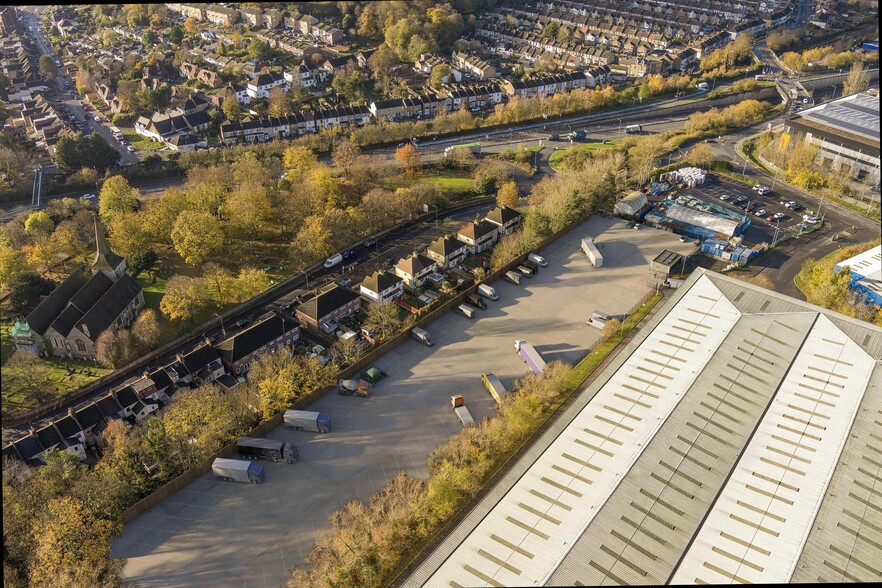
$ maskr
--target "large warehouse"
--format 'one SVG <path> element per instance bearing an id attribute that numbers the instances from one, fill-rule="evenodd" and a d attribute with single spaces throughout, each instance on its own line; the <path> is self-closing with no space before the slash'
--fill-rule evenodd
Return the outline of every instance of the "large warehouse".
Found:
<path id="1" fill-rule="evenodd" d="M 863 94 L 853 94 L 805 110 L 786 121 L 783 140 L 788 141 L 797 133 L 804 134 L 810 142 L 819 146 L 821 165 L 857 180 L 866 180 L 872 185 L 880 185 L 880 113 L 879 98 Z"/>
<path id="2" fill-rule="evenodd" d="M 716 273 L 697 269 L 628 345 L 409 577 L 404 586 L 507 586 L 696 583 L 865 582 L 882 580 L 882 433 L 882 329 Z"/>
<path id="3" fill-rule="evenodd" d="M 882 245 L 880 245 L 839 263 L 834 266 L 834 271 L 838 271 L 847 266 L 851 274 L 851 288 L 858 292 L 875 305 L 882 306 Z"/>

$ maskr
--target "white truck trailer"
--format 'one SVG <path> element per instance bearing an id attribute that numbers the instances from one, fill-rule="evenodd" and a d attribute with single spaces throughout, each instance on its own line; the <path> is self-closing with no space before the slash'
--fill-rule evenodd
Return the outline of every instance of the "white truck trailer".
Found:
<path id="1" fill-rule="evenodd" d="M 583 238 L 581 241 L 581 249 L 595 267 L 602 267 L 603 263 L 603 258 L 599 251 L 595 245 L 593 239 L 587 238 Z"/>
<path id="2" fill-rule="evenodd" d="M 220 458 L 216 458 L 212 464 L 212 471 L 215 477 L 228 481 L 236 481 L 250 483 L 261 483 L 264 479 L 264 471 L 262 465 L 251 461 L 234 459 Z"/>

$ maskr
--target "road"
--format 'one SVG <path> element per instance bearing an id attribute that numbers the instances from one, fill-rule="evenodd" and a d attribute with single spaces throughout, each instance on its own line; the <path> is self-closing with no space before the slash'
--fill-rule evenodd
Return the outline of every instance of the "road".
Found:
<path id="1" fill-rule="evenodd" d="M 57 89 L 57 94 L 49 100 L 55 105 L 61 107 L 59 114 L 67 113 L 75 118 L 79 130 L 87 133 L 95 131 L 110 145 L 120 153 L 120 165 L 127 165 L 137 163 L 141 160 L 135 153 L 131 153 L 120 143 L 115 139 L 109 129 L 110 123 L 102 114 L 96 112 L 93 107 L 89 106 L 89 111 L 85 110 L 86 101 L 78 98 L 73 88 L 74 82 L 67 75 L 62 64 L 58 71 L 55 82 Z M 45 38 L 41 26 L 41 15 L 46 6 L 28 6 L 20 10 L 26 29 L 34 40 L 38 51 L 42 55 L 46 54 L 56 59 L 56 55 Z M 93 120 L 96 115 L 100 121 Z M 73 122 L 68 119 L 68 123 Z"/>

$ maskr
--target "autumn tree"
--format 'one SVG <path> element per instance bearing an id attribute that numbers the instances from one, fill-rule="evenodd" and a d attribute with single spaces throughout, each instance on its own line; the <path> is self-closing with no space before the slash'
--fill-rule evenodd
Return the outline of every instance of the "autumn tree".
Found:
<path id="1" fill-rule="evenodd" d="M 641 137 L 637 140 L 636 144 L 628 150 L 628 160 L 632 175 L 637 178 L 638 182 L 642 184 L 648 180 L 651 173 L 658 167 L 660 158 L 665 149 L 666 138 L 660 134 L 654 134 Z"/>
<path id="2" fill-rule="evenodd" d="M 45 54 L 47 55 L 41 55 L 38 61 L 38 68 L 40 73 L 47 79 L 51 81 L 54 81 L 57 74 L 57 68 L 51 55 Z"/>
<path id="3" fill-rule="evenodd" d="M 713 162 L 713 153 L 710 145 L 703 143 L 698 143 L 689 150 L 687 157 L 688 161 L 693 165 L 699 167 L 706 168 Z"/>
<path id="4" fill-rule="evenodd" d="M 367 316 L 365 321 L 365 325 L 370 331 L 378 334 L 381 339 L 384 339 L 393 333 L 399 327 L 398 311 L 399 307 L 394 303 L 389 300 L 384 302 L 375 302 L 370 304 L 367 310 Z"/>
<path id="5" fill-rule="evenodd" d="M 318 160 L 313 151 L 306 147 L 298 145 L 292 145 L 285 150 L 283 154 L 283 165 L 288 172 L 289 176 L 293 175 L 297 178 L 302 178 L 305 173 L 318 165 Z"/>
<path id="6" fill-rule="evenodd" d="M 0 231 L 0 288 L 7 288 L 14 279 L 28 269 L 28 265 L 24 256 L 20 250 L 12 246 L 5 234 Z"/>
<path id="7" fill-rule="evenodd" d="M 397 54 L 385 44 L 381 44 L 372 55 L 368 58 L 368 64 L 374 79 L 380 88 L 384 93 L 388 93 L 391 86 L 392 76 L 392 70 L 399 62 Z M 362 14 L 369 11 L 366 9 Z"/>
<path id="8" fill-rule="evenodd" d="M 231 121 L 237 121 L 241 115 L 242 111 L 241 106 L 237 99 L 232 96 L 227 96 L 223 102 L 223 112 L 227 119 Z"/>
<path id="9" fill-rule="evenodd" d="M 19 274 L 12 279 L 9 285 L 10 291 L 9 301 L 13 311 L 21 315 L 27 315 L 37 306 L 43 297 L 51 293 L 57 285 L 52 279 L 46 278 L 35 272 L 26 271 Z"/>
<path id="10" fill-rule="evenodd" d="M 608 340 L 617 335 L 622 327 L 622 325 L 620 321 L 616 319 L 611 319 L 606 321 L 602 330 L 602 337 L 607 340 Z"/>
<path id="11" fill-rule="evenodd" d="M 30 582 L 35 586 L 84 585 L 97 585 L 108 572 L 111 534 L 118 529 L 118 525 L 107 520 L 96 518 L 76 499 L 62 496 L 49 501 L 42 513 L 40 525 L 35 525 L 36 547 L 30 572 Z"/>
<path id="12" fill-rule="evenodd" d="M 410 172 L 413 172 L 420 168 L 421 160 L 420 154 L 412 144 L 408 142 L 403 146 L 397 149 L 395 155 L 396 160 L 401 164 L 404 169 Z"/>
<path id="13" fill-rule="evenodd" d="M 128 260 L 135 257 L 141 256 L 152 249 L 154 237 L 149 225 L 144 222 L 145 214 L 125 211 L 115 214 L 108 225 L 109 237 L 114 250 Z"/>
<path id="14" fill-rule="evenodd" d="M 502 207 L 507 206 L 511 208 L 517 208 L 519 204 L 520 196 L 517 183 L 515 180 L 501 185 L 497 194 L 497 206 Z"/>
<path id="15" fill-rule="evenodd" d="M 274 87 L 269 91 L 268 102 L 268 114 L 273 117 L 280 117 L 291 113 L 291 109 L 290 100 L 284 89 L 280 87 Z"/>
<path id="16" fill-rule="evenodd" d="M 336 167 L 348 171 L 362 152 L 356 144 L 348 140 L 336 144 L 331 156 L 333 164 Z"/>
<path id="17" fill-rule="evenodd" d="M 452 70 L 448 64 L 439 64 L 434 66 L 430 75 L 430 83 L 433 87 L 437 88 L 448 81 L 448 77 L 452 74 Z"/>
<path id="18" fill-rule="evenodd" d="M 214 253 L 219 250 L 223 242 L 223 233 L 216 217 L 206 212 L 190 211 L 183 211 L 175 222 L 171 232 L 171 239 L 176 251 L 181 255 L 185 262 L 191 265 L 197 265 Z"/>
<path id="19" fill-rule="evenodd" d="M 869 73 L 866 69 L 863 62 L 857 60 L 853 65 L 843 85 L 843 95 L 847 95 L 866 91 L 869 86 L 870 80 Z"/>
<path id="20" fill-rule="evenodd" d="M 42 235 L 45 236 L 51 234 L 55 227 L 55 224 L 45 211 L 38 211 L 30 214 L 25 222 L 24 228 L 26 233 L 30 236 L 34 237 Z"/>
<path id="21" fill-rule="evenodd" d="M 252 243 L 263 229 L 266 221 L 269 217 L 271 208 L 266 189 L 260 185 L 248 183 L 241 185 L 229 195 L 223 209 L 225 217 L 229 219 L 232 228 Z"/>
<path id="22" fill-rule="evenodd" d="M 187 33 L 192 34 L 198 31 L 197 24 L 198 26 L 197 20 L 192 17 L 188 17 L 184 22 L 184 27 Z"/>
<path id="23" fill-rule="evenodd" d="M 115 332 L 111 329 L 107 329 L 99 335 L 95 345 L 95 352 L 97 361 L 105 367 L 115 369 L 127 363 L 131 357 L 133 351 L 131 336 L 127 330 L 122 329 Z"/>
<path id="24" fill-rule="evenodd" d="M 138 209 L 140 192 L 137 188 L 133 188 L 125 177 L 117 175 L 107 179 L 102 186 L 99 196 L 99 214 L 104 222 L 109 224 L 113 219 L 114 215 L 121 212 L 131 212 Z"/>
<path id="25" fill-rule="evenodd" d="M 151 308 L 145 308 L 139 314 L 132 324 L 130 331 L 135 342 L 142 353 L 152 350 L 158 346 L 162 336 L 161 326 L 155 311 Z"/>

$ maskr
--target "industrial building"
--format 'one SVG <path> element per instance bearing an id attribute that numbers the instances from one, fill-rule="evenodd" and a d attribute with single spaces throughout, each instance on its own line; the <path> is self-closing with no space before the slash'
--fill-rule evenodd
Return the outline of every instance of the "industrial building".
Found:
<path id="1" fill-rule="evenodd" d="M 783 146 L 797 134 L 803 134 L 808 141 L 819 146 L 820 150 L 818 163 L 855 180 L 864 180 L 877 187 L 880 182 L 880 110 L 878 97 L 862 94 L 853 94 L 805 110 L 787 120 L 782 140 Z"/>
<path id="2" fill-rule="evenodd" d="M 882 306 L 882 245 L 880 245 L 839 263 L 834 266 L 834 271 L 838 271 L 847 266 L 851 274 L 851 288 L 862 295 L 869 301 L 878 306 Z"/>
<path id="3" fill-rule="evenodd" d="M 727 240 L 731 237 L 741 235 L 750 225 L 750 219 L 745 215 L 739 215 L 730 210 L 713 203 L 698 199 L 688 195 L 681 195 L 673 200 L 665 200 L 655 205 L 644 217 L 644 223 L 660 229 L 673 231 L 694 239 L 709 239 L 714 238 Z"/>
<path id="4" fill-rule="evenodd" d="M 722 275 L 698 269 L 684 283 L 614 359 L 415 569 L 403 586 L 570 586 L 616 584 L 691 584 L 879 581 L 882 548 L 880 415 L 882 411 L 882 328 Z"/>

